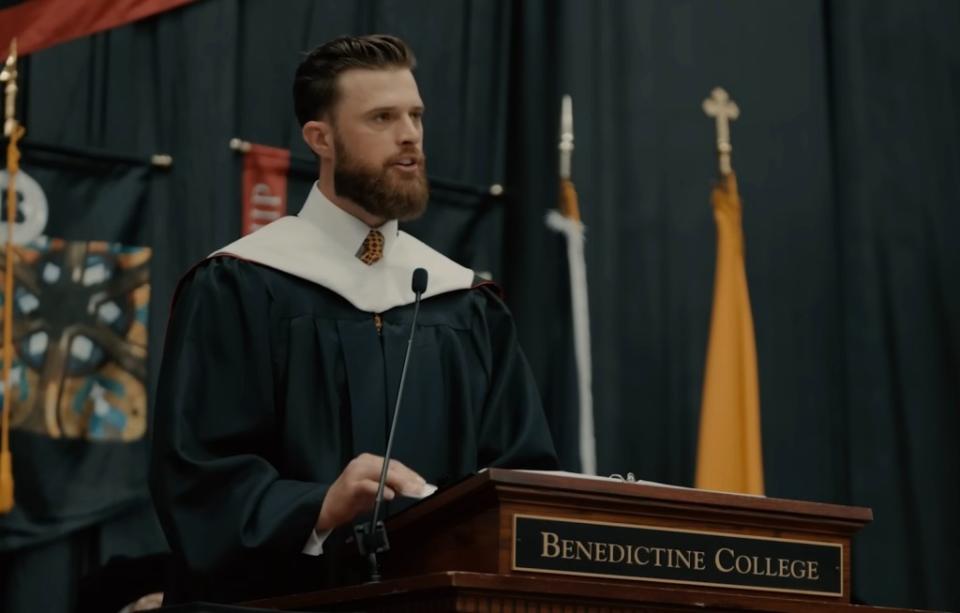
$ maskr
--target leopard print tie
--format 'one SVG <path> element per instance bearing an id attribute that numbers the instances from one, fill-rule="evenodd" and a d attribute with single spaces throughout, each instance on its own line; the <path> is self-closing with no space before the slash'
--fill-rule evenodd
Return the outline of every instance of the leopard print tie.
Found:
<path id="1" fill-rule="evenodd" d="M 365 238 L 355 256 L 368 265 L 372 265 L 378 261 L 383 257 L 384 237 L 380 231 L 372 229 Z"/>

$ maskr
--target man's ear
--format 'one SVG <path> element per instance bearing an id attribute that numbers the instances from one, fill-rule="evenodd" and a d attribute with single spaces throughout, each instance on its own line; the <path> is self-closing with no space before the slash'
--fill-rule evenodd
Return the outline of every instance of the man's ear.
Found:
<path id="1" fill-rule="evenodd" d="M 333 132 L 331 124 L 326 121 L 313 120 L 305 123 L 302 129 L 302 135 L 304 140 L 307 145 L 316 155 L 322 159 L 331 159 L 334 157 Z"/>

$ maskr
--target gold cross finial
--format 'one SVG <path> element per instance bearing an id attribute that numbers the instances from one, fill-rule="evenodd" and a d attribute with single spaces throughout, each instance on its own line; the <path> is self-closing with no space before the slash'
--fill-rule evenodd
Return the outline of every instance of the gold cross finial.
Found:
<path id="1" fill-rule="evenodd" d="M 720 174 L 725 175 L 732 173 L 731 160 L 732 147 L 730 139 L 729 121 L 739 118 L 739 109 L 736 103 L 730 98 L 728 93 L 722 87 L 716 87 L 711 91 L 711 96 L 703 101 L 702 107 L 706 115 L 715 118 L 716 122 L 717 142 L 717 149 L 719 158 Z"/>
<path id="2" fill-rule="evenodd" d="M 15 105 L 17 89 L 17 48 L 15 37 L 10 44 L 10 52 L 0 73 L 0 83 L 5 83 L 5 91 L 4 136 L 8 138 L 14 134 L 16 125 L 15 112 Z"/>

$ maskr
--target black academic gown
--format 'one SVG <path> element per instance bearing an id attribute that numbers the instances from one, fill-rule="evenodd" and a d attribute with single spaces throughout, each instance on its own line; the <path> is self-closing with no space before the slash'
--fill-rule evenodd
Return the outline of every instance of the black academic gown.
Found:
<path id="1" fill-rule="evenodd" d="M 372 314 L 363 312 L 330 290 L 271 268 L 223 256 L 201 264 L 182 281 L 171 315 L 156 400 L 151 485 L 159 516 L 178 562 L 177 583 L 168 593 L 168 602 L 201 599 L 228 602 L 275 594 L 314 590 L 350 579 L 355 562 L 362 569 L 355 547 L 342 544 L 349 528 L 334 531 L 318 558 L 300 553 L 315 523 L 327 488 L 351 459 L 363 452 L 384 453 L 414 306 L 400 306 L 383 313 L 382 333 L 378 334 Z M 557 460 L 532 376 L 517 342 L 513 322 L 505 305 L 488 286 L 434 296 L 422 302 L 394 447 L 393 456 L 441 488 L 487 466 L 556 469 Z"/>

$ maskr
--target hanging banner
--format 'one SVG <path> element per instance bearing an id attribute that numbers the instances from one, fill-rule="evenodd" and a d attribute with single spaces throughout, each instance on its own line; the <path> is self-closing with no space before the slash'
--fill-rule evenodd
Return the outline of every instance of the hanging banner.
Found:
<path id="1" fill-rule="evenodd" d="M 190 3 L 196 0 L 85 0 L 81 3 L 59 0 L 24 0 L 0 11 L 0 49 L 8 49 L 11 39 L 17 38 L 19 54 L 24 55 L 71 40 L 136 21 Z"/>
<path id="2" fill-rule="evenodd" d="M 146 200 L 150 165 L 106 161 L 26 147 L 15 185 L 18 202 L 15 231 L 13 350 L 10 388 L 0 392 L 11 395 L 10 440 L 17 493 L 13 512 L 0 517 L 0 553 L 41 543 L 99 522 L 147 496 L 145 449 L 148 423 L 147 375 L 151 248 L 147 247 Z M 0 221 L 0 234 L 6 236 L 6 214 Z M 4 189 L 8 178 L 2 173 L 0 183 Z"/>
<path id="3" fill-rule="evenodd" d="M 243 235 L 247 235 L 285 215 L 287 211 L 287 178 L 290 166 L 290 150 L 255 144 L 250 144 L 249 149 L 244 152 L 242 187 L 243 193 L 243 201 L 241 229 Z"/>

